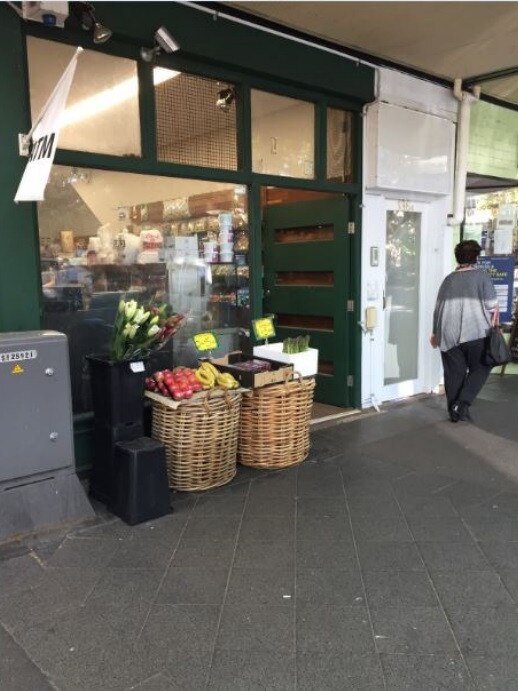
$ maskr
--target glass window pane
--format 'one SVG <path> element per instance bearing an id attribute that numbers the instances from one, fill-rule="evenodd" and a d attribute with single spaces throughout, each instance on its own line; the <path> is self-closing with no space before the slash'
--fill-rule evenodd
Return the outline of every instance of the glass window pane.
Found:
<path id="1" fill-rule="evenodd" d="M 107 55 L 94 51 L 85 50 L 78 59 L 76 71 L 69 95 L 66 110 L 58 144 L 60 148 L 115 155 L 141 155 L 137 66 L 135 61 Z M 33 120 L 37 117 L 74 53 L 76 47 L 27 36 L 31 113 Z"/>
<path id="2" fill-rule="evenodd" d="M 175 337 L 171 346 L 158 354 L 149 366 L 154 370 L 175 365 L 195 366 L 197 359 L 190 337 L 201 330 L 214 329 L 219 335 L 221 355 L 239 347 L 238 327 L 248 328 L 250 319 L 248 205 L 247 189 L 233 184 L 54 166 L 44 202 L 38 203 L 38 210 L 44 314 L 43 327 L 67 333 L 70 347 L 73 407 L 75 413 L 88 411 L 91 407 L 87 354 L 106 352 L 120 297 L 134 298 L 145 303 L 167 301 L 178 311 L 188 315 L 187 325 Z"/>
<path id="3" fill-rule="evenodd" d="M 388 385 L 416 379 L 418 375 L 419 292 L 421 214 L 416 212 L 387 211 L 386 237 L 385 336 L 384 382 Z"/>
<path id="4" fill-rule="evenodd" d="M 157 158 L 161 161 L 231 170 L 237 170 L 236 117 L 235 90 L 234 85 L 224 84 L 206 78 L 157 67 L 154 72 L 157 142 Z M 223 91 L 227 101 L 223 97 L 220 108 L 216 105 L 220 95 Z"/>
<path id="5" fill-rule="evenodd" d="M 314 104 L 257 90 L 251 90 L 252 137 L 252 168 L 254 172 L 291 177 L 310 179 L 314 177 L 314 118 Z"/>
<path id="6" fill-rule="evenodd" d="M 334 108 L 327 108 L 327 179 L 338 182 L 353 182 L 353 177 L 352 130 L 353 120 L 352 113 Z"/>

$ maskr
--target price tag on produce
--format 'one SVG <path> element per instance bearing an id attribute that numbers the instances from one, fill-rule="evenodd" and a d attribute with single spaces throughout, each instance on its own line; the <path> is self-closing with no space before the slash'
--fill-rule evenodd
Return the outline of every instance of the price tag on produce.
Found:
<path id="1" fill-rule="evenodd" d="M 252 321 L 252 326 L 256 340 L 267 340 L 271 338 L 275 337 L 276 333 L 272 317 L 264 317 Z"/>
<path id="2" fill-rule="evenodd" d="M 195 334 L 192 338 L 194 344 L 198 352 L 208 352 L 217 349 L 219 345 L 218 339 L 214 332 L 204 332 Z"/>

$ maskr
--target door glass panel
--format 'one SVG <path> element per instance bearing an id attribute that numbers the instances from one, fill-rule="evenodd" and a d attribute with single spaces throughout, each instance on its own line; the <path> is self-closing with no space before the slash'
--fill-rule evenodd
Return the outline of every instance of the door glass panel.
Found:
<path id="1" fill-rule="evenodd" d="M 275 175 L 310 179 L 314 177 L 314 150 L 315 142 L 314 129 L 315 107 L 312 103 L 257 90 L 251 91 L 252 141 L 252 168 L 254 172 Z"/>
<path id="2" fill-rule="evenodd" d="M 278 286 L 303 287 L 332 287 L 334 284 L 334 272 L 330 271 L 326 272 L 300 271 L 291 271 L 289 272 L 277 272 L 275 284 Z"/>
<path id="3" fill-rule="evenodd" d="M 77 67 L 71 87 L 59 137 L 58 148 L 123 156 L 141 156 L 139 106 L 138 99 L 139 89 L 136 61 L 108 55 L 97 51 L 85 50 L 77 62 Z M 31 114 L 33 122 L 40 112 L 76 50 L 75 46 L 28 36 L 27 41 L 27 53 L 29 77 Z"/>
<path id="4" fill-rule="evenodd" d="M 331 181 L 351 183 L 353 179 L 353 153 L 352 126 L 353 120 L 352 113 L 334 108 L 327 108 L 327 179 Z"/>
<path id="5" fill-rule="evenodd" d="M 277 316 L 277 325 L 280 327 L 327 331 L 333 331 L 334 325 L 333 317 L 312 315 L 279 314 Z"/>
<path id="6" fill-rule="evenodd" d="M 386 240 L 385 333 L 384 385 L 396 384 L 400 382 L 417 379 L 418 375 L 418 335 L 419 313 L 419 293 L 421 214 L 416 212 L 387 211 Z"/>

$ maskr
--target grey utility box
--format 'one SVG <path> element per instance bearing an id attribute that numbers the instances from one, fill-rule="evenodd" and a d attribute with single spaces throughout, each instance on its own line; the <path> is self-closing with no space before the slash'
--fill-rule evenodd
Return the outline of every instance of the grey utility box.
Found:
<path id="1" fill-rule="evenodd" d="M 94 517 L 93 511 L 75 473 L 68 345 L 66 335 L 51 331 L 0 333 L 0 541 L 43 528 Z"/>

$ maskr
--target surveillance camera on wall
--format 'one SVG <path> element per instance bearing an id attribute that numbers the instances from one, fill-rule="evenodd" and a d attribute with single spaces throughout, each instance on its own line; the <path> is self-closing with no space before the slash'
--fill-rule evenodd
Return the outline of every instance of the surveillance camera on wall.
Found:
<path id="1" fill-rule="evenodd" d="M 218 91 L 218 97 L 216 101 L 216 107 L 220 110 L 227 113 L 230 109 L 230 107 L 235 98 L 235 91 L 229 87 Z"/>
<path id="2" fill-rule="evenodd" d="M 171 53 L 176 52 L 180 49 L 180 46 L 165 27 L 161 26 L 156 32 L 154 37 L 158 45 L 163 50 L 167 53 Z"/>
<path id="3" fill-rule="evenodd" d="M 142 47 L 140 50 L 140 55 L 145 62 L 153 62 L 162 50 L 163 51 L 169 54 L 180 50 L 180 46 L 165 27 L 162 26 L 155 32 L 154 37 L 156 44 L 153 48 L 148 48 Z"/>

